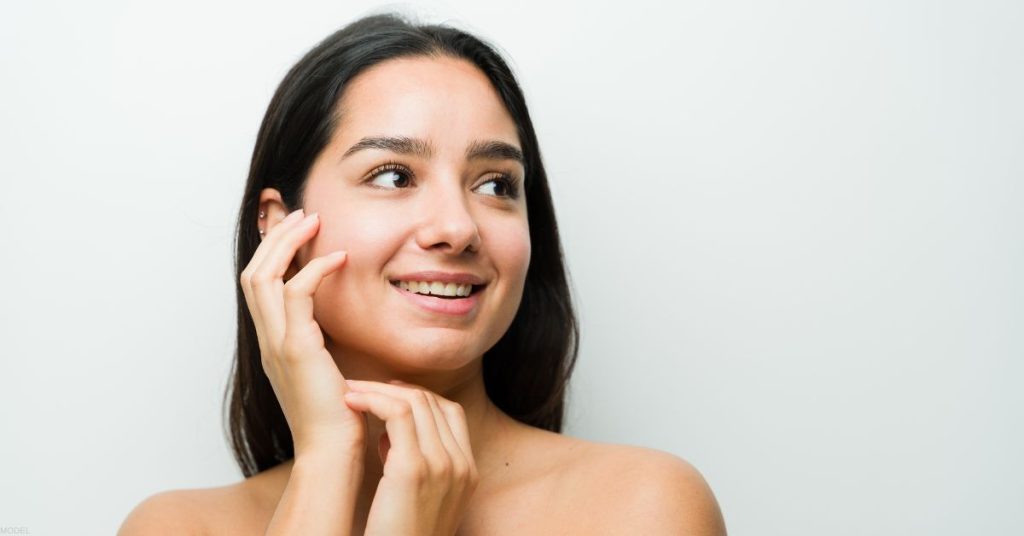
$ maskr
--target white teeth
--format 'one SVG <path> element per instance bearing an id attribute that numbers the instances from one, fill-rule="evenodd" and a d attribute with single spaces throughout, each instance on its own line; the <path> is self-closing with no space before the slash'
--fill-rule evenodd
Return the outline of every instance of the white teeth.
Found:
<path id="1" fill-rule="evenodd" d="M 462 297 L 470 295 L 473 286 L 469 284 L 462 284 L 435 282 L 399 281 L 398 285 L 401 289 L 421 294 L 457 297 Z"/>

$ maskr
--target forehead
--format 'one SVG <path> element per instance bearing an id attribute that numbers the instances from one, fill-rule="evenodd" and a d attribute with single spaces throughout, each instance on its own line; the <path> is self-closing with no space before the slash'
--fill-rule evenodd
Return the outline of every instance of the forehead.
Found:
<path id="1" fill-rule="evenodd" d="M 486 75 L 469 61 L 447 57 L 417 57 L 389 59 L 360 73 L 348 84 L 339 103 L 340 122 L 335 140 L 341 144 L 350 144 L 363 136 L 385 134 L 429 139 L 444 152 L 445 147 L 460 151 L 473 140 L 484 138 L 504 141 L 519 146 L 515 124 Z"/>

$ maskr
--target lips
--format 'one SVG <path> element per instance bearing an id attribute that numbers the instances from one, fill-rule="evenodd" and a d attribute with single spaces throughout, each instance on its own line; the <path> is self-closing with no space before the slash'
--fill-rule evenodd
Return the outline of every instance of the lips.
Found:
<path id="1" fill-rule="evenodd" d="M 398 293 L 419 309 L 429 313 L 450 316 L 466 316 L 475 311 L 481 298 L 480 290 L 484 287 L 473 287 L 471 294 L 464 297 L 444 297 L 420 294 L 399 288 L 396 283 L 391 283 L 392 288 Z"/>
<path id="2" fill-rule="evenodd" d="M 461 299 L 467 297 L 460 295 L 452 296 L 430 293 L 429 295 L 422 292 L 417 292 L 406 289 L 404 281 L 390 281 L 391 285 L 404 291 L 420 295 L 429 296 L 445 299 Z M 487 285 L 470 285 L 468 296 L 477 293 Z M 460 290 L 465 285 L 459 285 Z"/>

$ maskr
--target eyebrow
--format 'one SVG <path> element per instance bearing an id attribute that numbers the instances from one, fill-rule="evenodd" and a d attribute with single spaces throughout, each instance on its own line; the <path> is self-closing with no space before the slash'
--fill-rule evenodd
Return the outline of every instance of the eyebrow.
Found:
<path id="1" fill-rule="evenodd" d="M 350 147 L 342 156 L 342 160 L 357 152 L 367 149 L 381 149 L 401 154 L 412 155 L 424 158 L 429 158 L 433 156 L 434 152 L 433 146 L 426 140 L 401 136 L 373 136 L 364 137 Z M 525 160 L 521 150 L 515 146 L 499 140 L 478 140 L 471 143 L 465 154 L 467 160 L 481 159 L 504 160 L 514 160 L 525 166 Z"/>

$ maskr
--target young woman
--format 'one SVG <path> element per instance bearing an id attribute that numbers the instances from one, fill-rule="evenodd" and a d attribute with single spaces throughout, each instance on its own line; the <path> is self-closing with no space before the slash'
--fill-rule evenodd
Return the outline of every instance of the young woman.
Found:
<path id="1" fill-rule="evenodd" d="M 561 435 L 564 399 L 579 340 L 552 204 L 538 145 L 521 89 L 503 59 L 480 39 L 450 27 L 413 24 L 393 15 L 375 15 L 354 22 L 317 45 L 291 69 L 274 95 L 259 132 L 238 221 L 237 262 L 239 312 L 238 345 L 230 399 L 230 426 L 235 455 L 246 480 L 226 487 L 162 492 L 143 501 L 126 519 L 119 534 L 374 534 L 378 535 L 625 534 L 725 534 L 717 502 L 701 475 L 683 459 L 657 450 L 592 442 Z"/>

